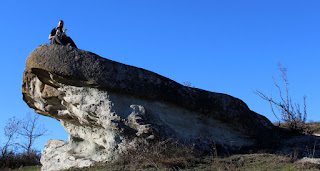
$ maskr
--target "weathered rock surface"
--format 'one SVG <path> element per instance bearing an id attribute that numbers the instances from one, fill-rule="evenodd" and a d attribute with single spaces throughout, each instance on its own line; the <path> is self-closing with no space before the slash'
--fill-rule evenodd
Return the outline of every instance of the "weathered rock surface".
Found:
<path id="1" fill-rule="evenodd" d="M 152 72 L 139 68 L 123 64 L 100 57 L 93 53 L 77 49 L 69 49 L 65 46 L 42 44 L 30 53 L 26 61 L 26 66 L 23 77 L 22 90 L 24 101 L 37 113 L 54 118 L 60 121 L 70 136 L 67 143 L 60 140 L 50 140 L 43 151 L 41 161 L 43 165 L 43 170 L 54 170 L 90 166 L 95 162 L 112 160 L 129 148 L 134 148 L 138 140 L 143 139 L 147 140 L 171 138 L 189 143 L 193 143 L 198 147 L 204 149 L 209 148 L 212 143 L 228 148 L 236 148 L 263 145 L 272 141 L 274 136 L 274 128 L 268 119 L 250 110 L 245 103 L 238 99 L 225 94 L 210 92 L 196 88 L 186 87 L 169 79 Z"/>

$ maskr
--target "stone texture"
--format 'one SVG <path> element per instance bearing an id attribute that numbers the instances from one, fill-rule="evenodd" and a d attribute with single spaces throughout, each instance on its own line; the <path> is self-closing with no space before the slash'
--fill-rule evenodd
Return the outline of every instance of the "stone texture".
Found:
<path id="1" fill-rule="evenodd" d="M 40 161 L 41 161 L 42 165 L 43 165 L 42 170 L 60 170 L 72 168 L 79 168 L 91 166 L 93 164 L 92 160 L 87 159 L 80 156 L 74 155 L 73 156 L 71 152 L 74 150 L 69 147 L 67 142 L 61 140 L 51 139 L 45 144 L 45 148 L 42 152 L 41 155 L 47 157 L 42 157 Z"/>
<path id="2" fill-rule="evenodd" d="M 320 158 L 312 158 L 304 157 L 303 159 L 299 160 L 299 162 L 305 164 L 306 163 L 310 163 L 320 165 Z"/>
<path id="3" fill-rule="evenodd" d="M 209 148 L 212 142 L 227 148 L 236 148 L 252 146 L 262 146 L 272 142 L 276 136 L 272 123 L 263 116 L 252 111 L 241 100 L 225 94 L 210 92 L 196 88 L 186 87 L 169 79 L 152 72 L 106 59 L 87 51 L 76 49 L 69 49 L 65 46 L 42 44 L 30 53 L 26 61 L 26 66 L 23 77 L 22 92 L 24 101 L 37 113 L 54 118 L 60 121 L 70 136 L 67 143 L 60 140 L 50 140 L 45 146 L 41 160 L 44 170 L 51 170 L 90 166 L 95 162 L 112 160 L 129 148 L 135 148 L 136 142 L 141 140 L 162 139 L 171 138 L 189 143 L 193 143 L 200 148 L 205 149 Z"/>

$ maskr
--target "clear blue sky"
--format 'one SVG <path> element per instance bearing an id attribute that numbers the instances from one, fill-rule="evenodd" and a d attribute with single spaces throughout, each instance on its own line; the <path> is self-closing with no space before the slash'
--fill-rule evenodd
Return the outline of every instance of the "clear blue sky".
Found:
<path id="1" fill-rule="evenodd" d="M 276 121 L 271 112 L 268 104 L 252 92 L 257 89 L 267 93 L 277 94 L 272 82 L 272 74 L 279 75 L 277 67 L 278 62 L 287 67 L 291 94 L 294 101 L 301 102 L 303 95 L 307 95 L 308 119 L 319 121 L 320 87 L 319 70 L 320 58 L 320 0 L 314 0 L 203 0 L 149 0 L 61 1 L 22 1 L 13 0 L 1 2 L 0 11 L 1 21 L 0 34 L 0 51 L 1 61 L 0 74 L 2 80 L 0 85 L 1 99 L 0 142 L 3 142 L 3 128 L 8 118 L 13 116 L 22 117 L 28 112 L 33 112 L 22 99 L 21 88 L 22 76 L 28 54 L 39 45 L 43 43 L 49 43 L 48 35 L 60 19 L 64 20 L 67 33 L 75 42 L 80 49 L 93 52 L 103 57 L 152 71 L 181 83 L 188 81 L 195 87 L 215 92 L 225 93 L 241 99 L 249 105 L 250 109 L 267 117 L 272 121 Z M 41 121 L 46 125 L 51 134 L 38 141 L 36 145 L 38 149 L 42 149 L 45 142 L 51 138 L 67 140 L 67 134 L 59 123 L 51 118 L 41 117 Z"/>

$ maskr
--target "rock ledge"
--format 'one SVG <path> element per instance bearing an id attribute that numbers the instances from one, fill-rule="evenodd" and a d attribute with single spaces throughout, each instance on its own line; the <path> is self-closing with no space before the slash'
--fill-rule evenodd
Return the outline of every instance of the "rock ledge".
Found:
<path id="1" fill-rule="evenodd" d="M 181 141 L 192 143 L 205 150 L 209 148 L 212 142 L 227 148 L 235 148 L 264 145 L 273 141 L 275 136 L 273 124 L 263 116 L 251 111 L 243 101 L 225 94 L 210 92 L 196 88 L 186 87 L 174 81 L 152 72 L 106 59 L 87 51 L 76 49 L 69 49 L 63 46 L 46 44 L 42 44 L 30 53 L 26 61 L 26 67 L 23 75 L 22 92 L 24 101 L 37 113 L 54 118 L 60 121 L 70 136 L 67 143 L 60 140 L 52 140 L 48 141 L 42 153 L 41 161 L 43 165 L 43 170 L 56 170 L 74 167 L 86 167 L 95 162 L 115 160 L 120 153 L 124 153 L 129 148 L 134 148 L 137 141 L 143 140 L 172 138 Z M 205 138 L 211 141 L 199 141 L 199 137 Z"/>

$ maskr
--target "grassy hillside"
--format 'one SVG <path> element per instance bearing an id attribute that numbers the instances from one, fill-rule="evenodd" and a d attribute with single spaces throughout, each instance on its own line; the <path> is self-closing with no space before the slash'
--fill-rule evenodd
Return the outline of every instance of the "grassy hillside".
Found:
<path id="1" fill-rule="evenodd" d="M 293 161 L 291 156 L 279 155 L 263 153 L 259 153 L 257 154 L 250 154 L 234 155 L 227 157 L 214 157 L 209 155 L 198 158 L 191 159 L 185 158 L 176 159 L 168 158 L 167 160 L 160 163 L 153 163 L 151 160 L 140 163 L 132 164 L 134 163 L 124 163 L 118 162 L 107 164 L 101 164 L 95 167 L 80 169 L 70 169 L 67 171 L 97 171 L 116 170 L 120 171 L 125 170 L 191 170 L 236 170 L 234 171 L 241 170 L 320 170 L 320 165 L 309 163 L 302 163 L 298 161 Z M 35 166 L 31 167 L 27 167 L 16 170 L 29 171 L 39 171 L 41 170 L 39 166 Z"/>
<path id="2" fill-rule="evenodd" d="M 311 127 L 311 129 L 315 132 L 313 133 L 320 134 L 320 122 L 310 122 L 306 124 Z"/>
<path id="3" fill-rule="evenodd" d="M 305 126 L 310 127 L 305 129 L 311 129 L 309 130 L 315 134 L 320 134 L 320 122 L 316 122 L 312 121 L 305 124 L 307 125 Z M 288 126 L 287 127 L 285 123 L 280 123 L 280 127 L 285 128 L 289 127 Z M 272 123 L 276 126 L 279 126 L 279 123 Z"/>
<path id="4" fill-rule="evenodd" d="M 320 170 L 320 164 L 315 164 L 307 162 L 301 162 L 301 158 L 308 154 L 313 154 L 308 157 L 320 156 L 320 137 L 310 136 L 296 136 L 296 135 L 291 138 L 283 139 L 282 142 L 284 142 L 277 151 L 266 149 L 268 150 L 261 150 L 257 152 L 249 151 L 245 154 L 231 154 L 227 152 L 223 152 L 218 149 L 213 148 L 213 152 L 209 153 L 204 153 L 193 150 L 188 146 L 175 143 L 174 142 L 168 143 L 159 142 L 152 145 L 142 145 L 137 149 L 129 151 L 129 154 L 122 156 L 117 161 L 106 163 L 98 163 L 93 167 L 81 169 L 70 169 L 67 171 L 77 171 L 81 170 L 85 171 L 126 170 Z M 308 124 L 315 133 L 320 134 L 320 122 L 310 122 Z M 18 170 L 35 171 L 41 170 L 39 166 L 35 167 L 31 167 L 21 168 Z M 268 153 L 267 151 L 272 151 L 272 153 Z"/>
<path id="5" fill-rule="evenodd" d="M 229 157 L 218 157 L 206 156 L 192 160 L 188 159 L 183 160 L 179 159 L 175 163 L 172 158 L 168 158 L 167 160 L 160 163 L 154 163 L 150 160 L 151 161 L 145 161 L 142 163 L 113 163 L 90 168 L 82 169 L 70 169 L 67 171 L 77 171 L 81 170 L 86 171 L 122 170 L 236 170 L 234 171 L 241 170 L 320 170 L 320 166 L 315 164 L 307 163 L 302 163 L 298 161 L 293 161 L 290 156 L 279 155 L 263 153 L 257 154 L 251 154 L 233 155 Z"/>

